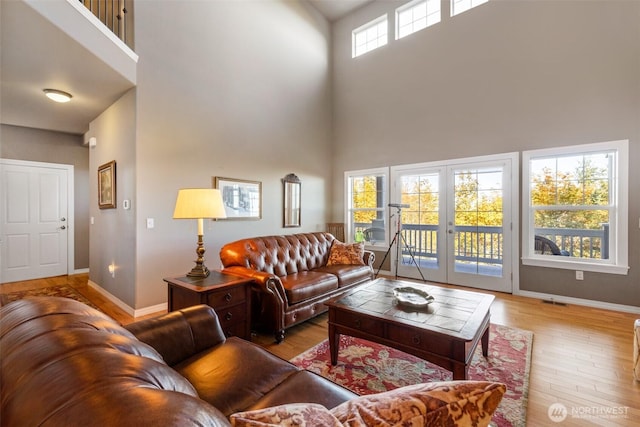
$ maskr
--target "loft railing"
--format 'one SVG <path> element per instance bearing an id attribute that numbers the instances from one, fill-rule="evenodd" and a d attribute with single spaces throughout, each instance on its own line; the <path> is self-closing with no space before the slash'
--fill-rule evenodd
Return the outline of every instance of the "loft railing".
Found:
<path id="1" fill-rule="evenodd" d="M 133 0 L 78 0 L 110 30 L 119 38 L 133 50 Z"/>
<path id="2" fill-rule="evenodd" d="M 491 264 L 502 264 L 503 255 L 502 251 L 503 235 L 502 227 L 486 226 L 482 227 L 468 226 L 456 226 L 454 238 L 455 245 L 454 249 L 456 261 L 470 261 Z M 592 259 L 609 259 L 609 225 L 604 223 L 602 229 L 596 230 L 548 228 L 536 228 L 534 233 L 548 238 L 557 243 L 559 248 L 566 251 L 574 257 Z M 438 229 L 437 225 L 402 224 L 403 247 L 402 254 L 408 256 L 412 253 L 416 257 L 429 258 L 433 259 L 437 257 L 437 237 Z M 373 224 L 370 223 L 354 223 L 355 232 L 363 232 Z"/>

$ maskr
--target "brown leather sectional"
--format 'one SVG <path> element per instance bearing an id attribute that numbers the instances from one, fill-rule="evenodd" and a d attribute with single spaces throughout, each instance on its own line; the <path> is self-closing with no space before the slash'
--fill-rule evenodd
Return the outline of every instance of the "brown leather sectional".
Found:
<path id="1" fill-rule="evenodd" d="M 40 297 L 16 301 L 0 308 L 0 375 L 1 393 L 0 422 L 2 426 L 68 426 L 72 425 L 117 426 L 229 426 L 228 416 L 234 412 L 264 408 L 286 403 L 309 402 L 331 408 L 357 395 L 313 373 L 302 370 L 256 345 L 238 338 L 226 339 L 213 309 L 203 304 L 128 325 L 126 329 L 104 314 L 79 302 L 64 298 Z"/>
<path id="2" fill-rule="evenodd" d="M 364 265 L 339 265 L 327 266 L 331 247 L 335 239 L 332 234 L 324 232 L 287 235 L 258 237 L 239 240 L 225 245 L 221 248 L 220 257 L 224 268 L 223 272 L 254 279 L 252 298 L 252 321 L 258 328 L 274 332 L 277 343 L 283 340 L 286 329 L 325 312 L 327 308 L 324 304 L 327 300 L 349 289 L 372 279 L 374 275 L 373 271 L 374 253 L 366 250 L 363 257 Z"/>

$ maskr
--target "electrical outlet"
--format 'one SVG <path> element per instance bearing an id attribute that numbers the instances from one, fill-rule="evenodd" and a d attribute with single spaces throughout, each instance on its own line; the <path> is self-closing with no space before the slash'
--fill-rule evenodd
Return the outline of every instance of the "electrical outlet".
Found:
<path id="1" fill-rule="evenodd" d="M 154 222 L 154 218 L 147 218 L 146 220 L 146 224 L 148 229 L 153 229 L 155 225 Z"/>
<path id="2" fill-rule="evenodd" d="M 576 280 L 584 280 L 584 275 L 583 271 L 576 271 Z"/>

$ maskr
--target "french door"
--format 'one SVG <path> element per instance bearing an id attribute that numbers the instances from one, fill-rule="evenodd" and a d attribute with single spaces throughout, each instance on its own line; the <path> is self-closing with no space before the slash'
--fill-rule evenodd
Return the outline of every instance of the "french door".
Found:
<path id="1" fill-rule="evenodd" d="M 396 167 L 391 172 L 393 202 L 407 207 L 390 211 L 392 232 L 398 235 L 394 272 L 399 276 L 461 285 L 496 291 L 511 292 L 515 257 L 512 251 L 518 249 L 514 220 L 517 216 L 517 183 L 513 183 L 513 168 L 517 168 L 518 154 L 512 154 Z"/>

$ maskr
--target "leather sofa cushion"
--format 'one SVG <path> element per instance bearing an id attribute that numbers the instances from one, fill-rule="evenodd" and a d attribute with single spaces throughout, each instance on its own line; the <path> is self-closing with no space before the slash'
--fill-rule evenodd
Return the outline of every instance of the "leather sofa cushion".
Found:
<path id="1" fill-rule="evenodd" d="M 332 408 L 358 396 L 345 388 L 322 377 L 310 371 L 302 370 L 291 375 L 277 388 L 268 393 L 246 410 L 256 410 L 289 403 L 313 403 L 322 405 L 326 408 Z"/>
<path id="2" fill-rule="evenodd" d="M 364 265 L 360 266 L 354 265 L 333 265 L 319 268 L 313 271 L 320 272 L 325 272 L 334 275 L 338 278 L 338 287 L 344 287 L 355 283 L 359 283 L 371 278 L 371 267 Z"/>
<path id="3" fill-rule="evenodd" d="M 326 295 L 329 292 L 338 289 L 339 280 L 336 276 L 322 271 L 314 270 L 312 271 L 304 271 L 297 273 L 288 275 L 280 278 L 286 293 L 289 306 L 314 297 Z"/>
<path id="4" fill-rule="evenodd" d="M 174 366 L 175 370 L 192 383 L 201 398 L 220 410 L 226 416 L 245 409 L 253 405 L 290 376 L 300 369 L 254 344 L 236 337 L 231 337 L 222 345 L 204 351 L 197 355 Z"/>

